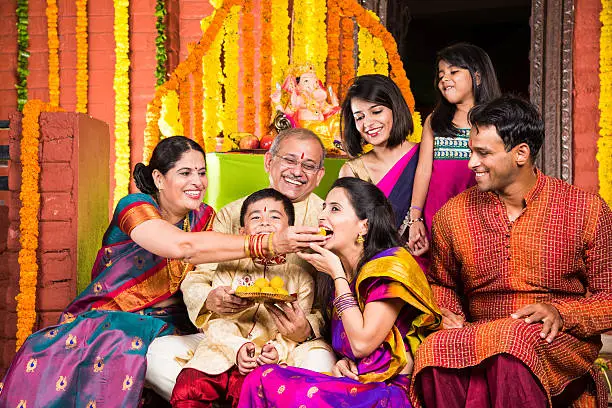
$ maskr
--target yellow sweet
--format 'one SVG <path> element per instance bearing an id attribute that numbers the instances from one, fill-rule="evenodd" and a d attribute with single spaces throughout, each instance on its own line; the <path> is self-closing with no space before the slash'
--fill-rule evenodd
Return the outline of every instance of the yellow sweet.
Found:
<path id="1" fill-rule="evenodd" d="M 248 292 L 248 287 L 241 285 L 235 289 L 235 293 L 243 293 Z"/>
<path id="2" fill-rule="evenodd" d="M 268 279 L 264 278 L 257 278 L 259 279 L 255 280 L 254 285 L 255 286 L 259 288 L 262 288 L 270 286 L 270 282 Z"/>
<path id="3" fill-rule="evenodd" d="M 269 286 L 261 288 L 261 293 L 273 294 L 277 293 L 275 288 Z"/>
<path id="4" fill-rule="evenodd" d="M 284 284 L 284 282 L 282 278 L 278 276 L 274 276 L 270 281 L 270 285 L 271 287 L 276 289 L 283 288 Z"/>
<path id="5" fill-rule="evenodd" d="M 257 293 L 261 292 L 261 288 L 256 286 L 251 286 L 246 288 L 246 293 Z"/>
<path id="6" fill-rule="evenodd" d="M 325 236 L 327 235 L 327 231 L 324 227 L 320 227 L 319 230 L 318 234 L 321 235 Z"/>

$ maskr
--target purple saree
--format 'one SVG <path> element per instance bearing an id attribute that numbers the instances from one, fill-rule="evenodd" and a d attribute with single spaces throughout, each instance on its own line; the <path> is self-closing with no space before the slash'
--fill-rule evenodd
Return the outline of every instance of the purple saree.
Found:
<path id="1" fill-rule="evenodd" d="M 411 407 L 408 395 L 410 376 L 399 374 L 407 364 L 408 356 L 413 354 L 426 335 L 438 328 L 441 318 L 425 276 L 415 260 L 402 248 L 392 248 L 382 252 L 363 266 L 352 288 L 362 310 L 368 302 L 399 298 L 406 302 L 400 313 L 395 324 L 383 343 L 368 357 L 360 359 L 354 358 L 343 324 L 334 311 L 332 321 L 332 346 L 339 355 L 355 361 L 359 372 L 359 382 L 344 377 L 338 378 L 299 368 L 274 365 L 261 366 L 248 375 L 244 382 L 238 408 L 289 407 L 303 408 L 344 407 L 362 408 L 369 407 L 386 407 L 390 408 Z"/>
<path id="2" fill-rule="evenodd" d="M 130 194 L 118 203 L 112 222 L 106 232 L 92 272 L 92 282 L 64 311 L 59 324 L 36 332 L 28 338 L 15 357 L 4 379 L 0 399 L 0 407 L 85 407 L 89 408 L 138 406 L 146 369 L 146 350 L 155 337 L 189 329 L 187 313 L 183 305 L 155 309 L 155 304 L 176 294 L 182 274 L 188 269 L 176 260 L 167 260 L 145 250 L 130 239 L 129 234 L 134 227 L 149 219 L 160 218 L 158 205 L 147 194 Z M 204 204 L 188 215 L 192 231 L 202 231 L 210 228 L 214 212 L 209 206 Z"/>

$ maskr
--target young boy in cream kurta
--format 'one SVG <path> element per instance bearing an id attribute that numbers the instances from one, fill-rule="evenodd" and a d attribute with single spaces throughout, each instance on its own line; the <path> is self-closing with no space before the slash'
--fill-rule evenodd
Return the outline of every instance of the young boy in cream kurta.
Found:
<path id="1" fill-rule="evenodd" d="M 198 316 L 195 323 L 205 334 L 205 338 L 198 346 L 193 357 L 184 367 L 178 377 L 171 399 L 172 407 L 210 407 L 214 401 L 226 399 L 236 406 L 244 376 L 259 365 L 279 363 L 293 365 L 295 359 L 291 352 L 297 347 L 296 343 L 280 335 L 272 318 L 262 303 L 254 305 L 238 313 L 227 315 L 207 313 Z M 277 276 L 282 278 L 285 283 L 284 287 L 290 294 L 297 293 L 297 301 L 307 315 L 311 311 L 314 283 L 310 273 L 298 265 L 285 263 L 282 258 L 276 258 L 272 263 L 265 265 L 257 260 L 246 259 L 219 263 L 212 281 L 213 288 L 220 286 L 231 286 L 234 290 L 239 286 L 250 286 L 259 278 L 271 279 Z M 251 234 L 275 232 L 294 224 L 294 210 L 291 201 L 276 190 L 268 188 L 251 194 L 244 202 L 241 211 L 241 234 Z"/>

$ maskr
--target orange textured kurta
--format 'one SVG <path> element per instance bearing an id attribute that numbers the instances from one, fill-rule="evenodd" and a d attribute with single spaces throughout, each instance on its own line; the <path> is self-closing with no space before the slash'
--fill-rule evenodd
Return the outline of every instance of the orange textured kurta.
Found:
<path id="1" fill-rule="evenodd" d="M 466 317 L 467 323 L 463 329 L 442 330 L 429 336 L 419 349 L 415 358 L 415 374 L 427 366 L 461 368 L 476 365 L 488 357 L 502 353 L 512 354 L 526 364 L 542 383 L 549 397 L 559 394 L 568 383 L 589 371 L 601 348 L 600 334 L 612 328 L 612 212 L 602 199 L 559 180 L 545 176 L 538 171 L 537 182 L 525 198 L 526 210 L 513 222 L 509 222 L 505 207 L 495 194 L 481 192 L 474 186 L 448 202 L 434 218 L 432 261 L 429 277 L 438 305 Z M 541 324 L 529 324 L 510 318 L 511 314 L 527 304 L 548 301 L 556 306 L 564 321 L 563 330 L 551 344 L 540 338 Z"/>

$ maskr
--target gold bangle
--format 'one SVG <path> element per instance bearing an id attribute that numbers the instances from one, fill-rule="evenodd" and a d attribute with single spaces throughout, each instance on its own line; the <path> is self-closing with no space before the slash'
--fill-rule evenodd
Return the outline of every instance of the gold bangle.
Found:
<path id="1" fill-rule="evenodd" d="M 275 252 L 273 246 L 273 238 L 274 232 L 273 232 L 268 235 L 268 237 L 267 248 L 269 253 L 269 257 L 272 258 L 275 256 Z"/>
<path id="2" fill-rule="evenodd" d="M 244 239 L 244 253 L 245 251 L 246 258 L 250 258 L 251 256 L 250 250 L 249 249 L 250 235 L 246 235 Z"/>

